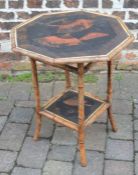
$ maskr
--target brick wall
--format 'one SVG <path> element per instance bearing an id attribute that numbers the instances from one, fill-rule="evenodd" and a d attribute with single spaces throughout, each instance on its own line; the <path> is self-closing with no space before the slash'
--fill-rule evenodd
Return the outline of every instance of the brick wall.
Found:
<path id="1" fill-rule="evenodd" d="M 94 11 L 98 11 L 104 13 L 112 14 L 120 16 L 127 25 L 136 38 L 135 42 L 124 51 L 122 55 L 130 60 L 131 59 L 138 56 L 137 52 L 138 46 L 138 0 L 0 0 L 0 51 L 0 55 L 2 55 L 1 59 L 5 59 L 3 58 L 6 57 L 6 53 L 11 51 L 10 44 L 10 30 L 11 28 L 19 23 L 24 21 L 29 18 L 42 12 L 45 12 L 61 10 L 75 9 L 78 8 L 80 9 L 85 8 L 90 9 Z M 16 58 L 9 53 L 10 55 L 10 59 L 21 59 L 16 56 Z M 6 52 L 5 54 L 2 52 Z"/>

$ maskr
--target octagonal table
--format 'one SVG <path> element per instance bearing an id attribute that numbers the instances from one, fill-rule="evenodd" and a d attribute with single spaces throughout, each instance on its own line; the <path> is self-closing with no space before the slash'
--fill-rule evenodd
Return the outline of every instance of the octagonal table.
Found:
<path id="1" fill-rule="evenodd" d="M 106 15 L 89 11 L 82 10 L 80 11 L 72 11 L 40 14 L 13 28 L 11 33 L 12 39 L 12 50 L 14 51 L 30 57 L 32 68 L 33 78 L 33 82 L 36 100 L 36 127 L 34 137 L 35 141 L 40 136 L 41 122 L 42 115 L 48 118 L 64 125 L 78 132 L 78 141 L 80 152 L 81 165 L 86 167 L 87 163 L 84 139 L 85 133 L 84 131 L 86 127 L 92 123 L 107 109 L 108 115 L 113 131 L 116 131 L 116 126 L 112 114 L 112 63 L 115 58 L 120 52 L 124 48 L 134 40 L 134 38 L 126 26 L 119 17 Z M 36 61 L 51 65 L 65 70 L 66 80 L 66 90 L 61 94 L 51 99 L 47 104 L 40 108 L 40 101 L 39 86 L 38 82 Z M 102 100 L 95 96 L 84 92 L 84 73 L 90 69 L 96 62 L 107 62 L 108 73 L 107 74 L 108 81 L 107 86 L 107 100 Z M 70 72 L 76 73 L 78 76 L 78 91 L 72 90 L 71 85 Z"/>

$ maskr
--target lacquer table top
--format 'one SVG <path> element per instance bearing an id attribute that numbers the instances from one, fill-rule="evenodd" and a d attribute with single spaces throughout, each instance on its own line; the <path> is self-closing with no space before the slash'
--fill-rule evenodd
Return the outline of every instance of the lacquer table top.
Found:
<path id="1" fill-rule="evenodd" d="M 37 60 L 52 63 L 64 64 L 71 63 L 77 63 L 99 61 L 103 61 L 113 59 L 113 56 L 117 54 L 130 43 L 132 42 L 134 38 L 131 34 L 126 26 L 119 17 L 111 16 L 82 10 L 78 11 L 51 13 L 46 13 L 36 16 L 17 26 L 13 29 L 11 34 L 12 38 L 12 47 L 13 51 L 18 52 L 31 57 Z"/>

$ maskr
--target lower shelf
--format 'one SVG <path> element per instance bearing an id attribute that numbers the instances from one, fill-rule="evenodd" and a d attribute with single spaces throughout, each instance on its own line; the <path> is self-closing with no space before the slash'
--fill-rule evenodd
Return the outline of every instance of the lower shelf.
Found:
<path id="1" fill-rule="evenodd" d="M 72 90 L 68 90 L 57 97 L 55 97 L 48 102 L 42 109 L 40 113 L 40 114 L 45 116 L 55 121 L 73 129 L 78 130 L 78 94 L 77 92 Z M 98 99 L 98 98 L 88 94 L 85 94 L 84 101 L 85 114 L 85 118 L 84 125 L 85 127 L 94 122 L 109 106 L 109 104 L 102 100 Z"/>

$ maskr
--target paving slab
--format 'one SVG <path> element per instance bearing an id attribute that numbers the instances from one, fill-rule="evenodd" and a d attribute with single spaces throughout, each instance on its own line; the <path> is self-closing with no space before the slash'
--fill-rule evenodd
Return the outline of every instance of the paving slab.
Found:
<path id="1" fill-rule="evenodd" d="M 42 120 L 42 125 L 40 135 L 40 137 L 47 138 L 53 137 L 52 136 L 54 128 L 54 123 L 50 120 L 46 118 L 43 117 Z M 34 117 L 31 123 L 30 130 L 29 128 L 28 134 L 29 136 L 33 136 L 34 135 L 35 127 L 35 120 Z"/>
<path id="2" fill-rule="evenodd" d="M 86 128 L 86 133 L 85 137 L 86 149 L 90 150 L 105 151 L 106 134 L 106 125 L 102 124 L 98 124 L 94 123 L 96 124 L 92 124 L 90 127 Z"/>
<path id="3" fill-rule="evenodd" d="M 118 129 L 117 132 L 112 132 L 111 127 L 110 125 L 109 137 L 111 138 L 118 139 L 128 140 L 132 140 L 133 138 L 133 127 L 132 116 L 130 115 L 120 115 L 114 114 L 114 116 L 116 123 Z"/>
<path id="4" fill-rule="evenodd" d="M 105 163 L 104 175 L 134 175 L 133 168 L 133 162 L 117 161 L 110 160 L 106 160 Z"/>
<path id="5" fill-rule="evenodd" d="M 54 85 L 53 96 L 59 95 L 61 93 L 65 90 L 65 82 L 63 81 L 55 81 Z"/>
<path id="6" fill-rule="evenodd" d="M 21 124 L 11 123 L 7 123 L 3 130 L 3 131 L 0 137 L 0 149 L 9 150 L 15 151 L 19 151 L 22 145 L 22 143 L 24 139 L 26 132 L 28 128 L 28 125 L 26 124 Z"/>
<path id="7" fill-rule="evenodd" d="M 113 99 L 120 100 L 132 100 L 132 95 L 126 87 L 122 89 L 122 88 L 115 89 L 113 93 Z"/>
<path id="8" fill-rule="evenodd" d="M 134 132 L 134 139 L 137 140 L 138 140 L 138 132 Z"/>
<path id="9" fill-rule="evenodd" d="M 43 175 L 58 175 L 56 174 L 61 175 L 72 175 L 72 163 L 68 162 L 64 162 L 51 160 L 48 160 L 45 164 L 43 171 Z"/>
<path id="10" fill-rule="evenodd" d="M 107 123 L 107 112 L 106 111 L 101 115 L 99 117 L 94 123 L 98 123 L 105 124 Z"/>
<path id="11" fill-rule="evenodd" d="M 82 167 L 80 164 L 79 152 L 77 155 L 76 162 L 75 160 L 75 165 L 73 171 L 73 175 L 92 175 L 90 174 L 95 175 L 103 175 L 103 170 L 104 158 L 104 154 L 102 153 L 91 151 L 87 151 L 87 157 L 88 163 L 87 167 Z"/>
<path id="12" fill-rule="evenodd" d="M 0 172 L 6 172 L 7 173 L 11 171 L 15 164 L 15 163 L 17 156 L 17 152 L 12 152 L 8 151 L 0 150 Z"/>
<path id="13" fill-rule="evenodd" d="M 44 140 L 33 141 L 32 137 L 28 137 L 26 138 L 20 153 L 18 158 L 17 160 L 17 164 L 20 166 L 31 168 L 42 168 L 43 165 L 47 155 L 49 148 L 49 141 L 42 139 Z"/>
<path id="14" fill-rule="evenodd" d="M 8 82 L 0 82 L 0 99 L 3 100 L 1 99 L 6 99 L 7 98 L 12 84 Z"/>
<path id="15" fill-rule="evenodd" d="M 48 82 L 50 83 L 41 83 L 39 84 L 40 88 L 40 96 L 41 100 L 47 100 L 51 98 L 53 93 L 53 82 Z M 32 94 L 31 92 L 30 100 L 35 100 L 34 94 L 34 90 L 32 88 Z"/>
<path id="16" fill-rule="evenodd" d="M 35 169 L 20 167 L 15 167 L 12 172 L 11 175 L 41 175 L 41 170 L 39 169 Z"/>
<path id="17" fill-rule="evenodd" d="M 79 151 L 76 157 L 77 137 L 77 133 L 61 125 L 54 125 L 54 123 L 47 118 L 43 118 L 42 123 L 41 135 L 40 140 L 34 142 L 32 138 L 35 124 L 34 119 L 31 121 L 33 114 L 29 111 L 34 110 L 35 102 L 32 93 L 32 87 L 31 83 L 0 83 L 0 150 L 0 175 L 21 175 L 25 174 L 34 175 L 53 175 L 58 173 L 62 175 L 79 175 L 83 174 L 88 175 L 119 175 L 117 174 L 126 175 L 134 175 L 133 168 L 135 168 L 135 175 L 138 175 L 138 128 L 138 114 L 138 87 L 138 74 L 123 73 L 123 80 L 117 80 L 115 75 L 113 75 L 113 110 L 115 119 L 117 123 L 118 131 L 116 134 L 111 131 L 111 126 L 108 126 L 110 132 L 106 133 L 107 121 L 107 116 L 106 112 L 93 124 L 86 129 L 86 145 L 88 161 L 88 166 L 84 168 L 80 167 Z M 41 95 L 41 103 L 49 99 L 53 94 L 57 95 L 65 89 L 65 81 L 55 81 L 57 82 L 44 83 L 40 83 Z M 106 74 L 98 74 L 98 81 L 95 83 L 86 83 L 86 91 L 87 91 L 102 98 L 106 98 L 106 82 L 107 84 Z M 132 118 L 133 107 L 132 104 L 132 96 L 134 99 L 134 124 Z M 135 150 L 133 148 L 133 131 L 134 133 L 134 145 Z M 134 151 L 135 151 L 135 167 L 133 161 L 134 157 Z M 9 162 L 7 156 L 11 157 Z M 18 158 L 16 150 L 19 152 Z M 27 126 L 31 123 L 30 128 Z M 133 129 L 133 123 L 135 128 Z M 105 160 L 103 159 L 105 154 Z"/>
<path id="18" fill-rule="evenodd" d="M 31 100 L 27 101 L 29 100 L 23 101 L 19 101 L 19 100 L 15 102 L 15 106 L 18 107 L 22 107 L 31 108 L 35 108 L 35 101 L 29 101 Z"/>
<path id="19" fill-rule="evenodd" d="M 0 116 L 0 132 L 1 132 L 7 120 L 7 116 Z"/>
<path id="20" fill-rule="evenodd" d="M 131 141 L 118 140 L 114 140 L 108 139 L 107 144 L 106 153 L 106 157 L 107 159 L 120 160 L 133 161 L 133 142 Z"/>
<path id="21" fill-rule="evenodd" d="M 138 105 L 135 105 L 134 112 L 134 116 L 137 120 L 138 118 Z"/>
<path id="22" fill-rule="evenodd" d="M 137 131 L 138 131 L 138 120 L 134 120 L 134 130 Z"/>
<path id="23" fill-rule="evenodd" d="M 52 144 L 65 145 L 76 145 L 77 143 L 77 134 L 74 130 L 73 132 L 72 130 L 65 127 L 56 127 L 56 129 L 52 140 Z"/>
<path id="24" fill-rule="evenodd" d="M 31 84 L 29 83 L 19 82 L 15 82 L 17 83 L 13 83 L 8 96 L 8 99 L 13 100 L 11 101 L 18 100 L 28 100 L 29 98 L 29 96 L 31 92 Z"/>
<path id="25" fill-rule="evenodd" d="M 85 91 L 90 93 L 93 94 L 97 93 L 97 87 L 98 89 L 97 83 L 85 83 Z"/>
<path id="26" fill-rule="evenodd" d="M 138 153 L 136 153 L 135 156 L 135 175 L 138 175 Z"/>
<path id="27" fill-rule="evenodd" d="M 135 140 L 134 142 L 135 148 L 134 146 L 135 152 L 138 152 L 138 140 Z"/>
<path id="28" fill-rule="evenodd" d="M 52 145 L 52 146 L 48 155 L 48 159 L 51 160 L 66 161 L 73 161 L 75 156 L 76 148 L 75 146 L 70 146 L 56 145 Z"/>
<path id="29" fill-rule="evenodd" d="M 112 103 L 113 113 L 117 114 L 121 114 L 126 115 L 132 114 L 132 102 L 131 101 L 123 100 L 118 100 L 114 99 Z"/>
<path id="30" fill-rule="evenodd" d="M 13 103 L 12 102 L 8 100 L 9 101 L 2 100 L 4 101 L 0 101 L 0 116 L 8 116 L 11 111 L 13 107 Z"/>
<path id="31" fill-rule="evenodd" d="M 34 114 L 34 109 L 30 108 L 26 108 L 16 107 L 12 110 L 10 117 L 9 118 L 9 122 L 22 123 L 28 123 L 29 124 L 30 123 L 32 118 Z"/>

